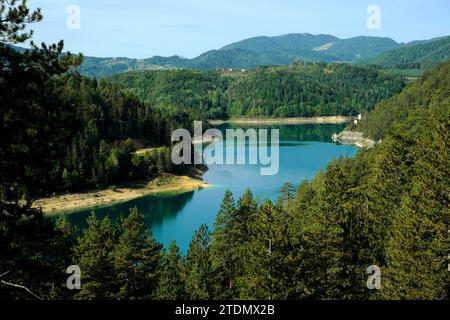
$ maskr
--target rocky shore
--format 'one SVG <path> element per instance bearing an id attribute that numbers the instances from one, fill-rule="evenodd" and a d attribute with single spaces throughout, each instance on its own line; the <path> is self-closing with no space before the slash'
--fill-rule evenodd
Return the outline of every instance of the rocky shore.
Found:
<path id="1" fill-rule="evenodd" d="M 355 145 L 360 148 L 370 148 L 374 146 L 376 142 L 368 138 L 363 137 L 363 133 L 361 132 L 344 130 L 343 132 L 337 133 L 332 136 L 332 140 L 335 142 L 345 144 L 351 145 Z"/>
<path id="2" fill-rule="evenodd" d="M 349 122 L 351 119 L 350 117 L 342 116 L 323 116 L 319 117 L 305 117 L 283 118 L 234 118 L 226 120 L 209 120 L 210 125 L 220 125 L 226 123 L 236 124 L 241 125 L 287 125 L 310 124 L 340 124 Z"/>

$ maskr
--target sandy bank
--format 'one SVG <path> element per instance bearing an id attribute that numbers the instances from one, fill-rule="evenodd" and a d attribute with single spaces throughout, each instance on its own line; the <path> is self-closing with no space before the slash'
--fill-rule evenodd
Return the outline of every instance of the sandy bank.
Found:
<path id="1" fill-rule="evenodd" d="M 279 124 L 284 125 L 309 124 L 340 124 L 349 122 L 351 119 L 350 117 L 342 116 L 325 116 L 323 117 L 307 117 L 285 118 L 236 118 L 225 120 L 211 120 L 208 122 L 212 125 L 218 125 L 226 123 L 237 124 L 256 124 L 275 125 Z"/>
<path id="2" fill-rule="evenodd" d="M 203 181 L 186 176 L 178 176 L 165 174 L 157 178 L 146 184 L 135 184 L 131 186 L 120 186 L 114 189 L 107 189 L 82 193 L 76 193 L 60 195 L 40 199 L 34 202 L 34 206 L 42 208 L 43 212 L 49 214 L 106 206 L 114 204 L 128 201 L 145 196 L 152 195 L 159 195 L 167 193 L 180 193 L 189 192 L 210 186 Z"/>

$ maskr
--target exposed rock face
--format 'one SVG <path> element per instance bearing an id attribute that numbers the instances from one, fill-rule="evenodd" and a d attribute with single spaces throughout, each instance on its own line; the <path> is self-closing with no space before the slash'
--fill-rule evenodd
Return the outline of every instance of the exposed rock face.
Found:
<path id="1" fill-rule="evenodd" d="M 333 135 L 331 139 L 335 142 L 338 142 L 344 144 L 353 144 L 360 148 L 370 148 L 374 146 L 376 142 L 372 140 L 367 138 L 364 138 L 362 132 L 344 130 L 344 131 L 341 132 Z"/>

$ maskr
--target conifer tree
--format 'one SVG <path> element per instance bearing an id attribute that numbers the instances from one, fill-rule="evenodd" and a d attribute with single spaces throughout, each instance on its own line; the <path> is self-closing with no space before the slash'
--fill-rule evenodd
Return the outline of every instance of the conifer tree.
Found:
<path id="1" fill-rule="evenodd" d="M 163 261 L 160 274 L 159 285 L 157 290 L 155 294 L 155 298 L 161 300 L 179 300 L 185 298 L 184 270 L 183 265 L 180 254 L 179 249 L 174 241 L 172 240 Z"/>
<path id="2" fill-rule="evenodd" d="M 79 242 L 75 249 L 75 263 L 81 268 L 81 289 L 76 295 L 76 299 L 111 299 L 115 298 L 117 291 L 117 278 L 114 266 L 114 252 L 118 237 L 118 230 L 107 216 L 100 222 L 96 217 L 94 212 L 88 219 L 88 227 L 83 236 L 79 238 Z"/>
<path id="3" fill-rule="evenodd" d="M 408 152 L 408 160 L 411 171 L 411 185 L 401 198 L 401 202 L 392 220 L 386 247 L 386 257 L 387 265 L 384 269 L 383 286 L 378 295 L 384 299 L 421 299 L 436 300 L 449 299 L 448 292 L 448 284 L 450 280 L 448 269 L 448 256 L 450 248 L 448 239 L 450 211 L 448 205 L 448 197 L 450 193 L 449 180 L 449 156 L 448 151 L 450 146 L 449 127 L 448 127 L 450 116 L 448 112 L 449 98 L 442 101 L 433 101 L 428 108 L 413 125 L 419 127 L 422 132 L 414 137 L 416 143 L 410 148 L 403 146 L 403 153 Z M 404 135 L 404 131 L 400 126 L 398 134 Z M 422 128 L 420 122 L 425 122 Z"/>
<path id="4" fill-rule="evenodd" d="M 62 215 L 58 219 L 55 224 L 55 229 L 58 235 L 53 241 L 52 249 L 55 256 L 55 274 L 53 280 L 55 284 L 50 293 L 50 299 L 73 299 L 76 292 L 67 289 L 67 279 L 68 275 L 66 271 L 68 267 L 74 264 L 74 249 L 77 243 L 77 228 L 70 224 L 66 216 Z"/>
<path id="5" fill-rule="evenodd" d="M 212 277 L 211 256 L 210 252 L 211 248 L 211 235 L 207 225 L 203 224 L 195 234 L 188 250 L 185 263 L 187 276 L 186 277 L 186 298 L 194 300 L 207 300 L 212 298 Z"/>
<path id="6" fill-rule="evenodd" d="M 266 200 L 252 217 L 251 225 L 249 227 L 249 241 L 243 244 L 242 256 L 242 260 L 244 272 L 238 279 L 240 286 L 240 298 L 247 299 L 280 299 L 283 295 L 282 281 L 283 267 L 283 254 L 282 250 L 283 244 L 283 237 L 281 233 L 281 226 L 280 222 L 281 208 L 273 205 L 269 200 Z"/>
<path id="7" fill-rule="evenodd" d="M 250 189 L 246 189 L 243 195 L 238 199 L 236 207 L 236 215 L 235 220 L 232 225 L 232 228 L 237 236 L 236 235 L 236 245 L 237 251 L 241 250 L 238 248 L 243 245 L 248 240 L 249 228 L 253 215 L 257 212 L 258 208 L 257 202 L 256 202 Z M 241 261 L 244 258 L 240 258 Z"/>
<path id="8" fill-rule="evenodd" d="M 227 190 L 222 201 L 216 220 L 214 228 L 212 246 L 211 245 L 212 264 L 213 272 L 216 279 L 215 281 L 214 296 L 218 299 L 230 299 L 236 296 L 235 280 L 239 258 L 236 248 L 237 236 L 234 229 L 236 218 L 236 207 L 233 195 L 231 191 Z"/>
<path id="9" fill-rule="evenodd" d="M 294 199 L 296 190 L 295 189 L 294 185 L 290 182 L 285 182 L 282 187 L 281 187 L 279 192 L 280 194 L 278 200 L 279 203 L 283 205 L 289 205 L 292 200 Z"/>
<path id="10" fill-rule="evenodd" d="M 145 224 L 143 214 L 138 212 L 137 208 L 132 208 L 127 218 L 125 218 L 120 226 L 121 232 L 117 244 L 113 253 L 114 259 L 114 267 L 118 285 L 120 286 L 117 298 L 122 299 L 135 299 L 150 298 L 157 287 L 158 281 L 158 269 L 162 258 L 161 249 L 161 245 L 154 240 L 150 231 Z"/>

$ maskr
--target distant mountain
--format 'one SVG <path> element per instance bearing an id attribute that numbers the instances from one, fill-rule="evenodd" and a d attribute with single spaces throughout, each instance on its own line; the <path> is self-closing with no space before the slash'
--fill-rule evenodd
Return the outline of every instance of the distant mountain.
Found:
<path id="1" fill-rule="evenodd" d="M 143 60 L 122 58 L 96 58 L 86 57 L 84 63 L 79 69 L 81 73 L 91 76 L 107 76 L 112 74 L 135 70 L 146 70 L 180 68 L 213 69 L 211 68 L 252 68 L 263 65 L 288 65 L 295 59 L 307 62 L 356 62 L 369 59 L 389 50 L 400 47 L 400 44 L 389 38 L 365 37 L 358 37 L 347 39 L 340 39 L 331 35 L 322 34 L 318 35 L 304 34 L 290 34 L 272 37 L 256 37 L 236 42 L 219 49 L 206 52 L 192 59 L 188 59 L 177 56 L 167 57 L 157 56 Z"/>
<path id="2" fill-rule="evenodd" d="M 296 52 L 304 52 L 309 51 L 324 44 L 340 41 L 341 40 L 331 35 L 313 35 L 304 33 L 302 34 L 290 34 L 272 37 L 263 36 L 251 38 L 233 43 L 221 48 L 221 50 L 228 50 L 239 49 L 258 52 L 271 52 L 275 51 Z"/>
<path id="3" fill-rule="evenodd" d="M 325 62 L 338 61 L 353 62 L 375 56 L 385 51 L 400 47 L 400 44 L 389 38 L 368 37 L 363 36 L 346 39 L 340 39 L 331 35 L 313 35 L 305 33 L 303 34 L 291 34 L 275 37 L 258 37 L 245 40 L 223 47 L 221 50 L 239 49 L 262 53 L 266 56 L 279 57 L 280 55 L 290 59 L 283 64 L 290 63 L 294 57 L 307 61 L 321 61 Z"/>
<path id="4" fill-rule="evenodd" d="M 115 58 L 84 57 L 83 64 L 77 70 L 82 74 L 93 77 L 98 77 L 109 76 L 130 71 L 139 71 L 152 70 L 173 69 L 175 64 L 179 64 L 178 60 L 182 58 L 176 57 L 179 59 L 156 57 L 148 59 L 134 59 L 121 57 Z"/>
<path id="5" fill-rule="evenodd" d="M 450 59 L 450 36 L 432 39 L 427 41 L 415 41 L 394 50 L 386 52 L 367 61 L 367 64 L 376 64 L 388 68 L 411 69 L 428 69 L 439 63 L 444 62 Z"/>
<path id="6" fill-rule="evenodd" d="M 26 48 L 21 47 L 13 45 L 7 45 L 7 46 L 16 51 L 20 53 L 22 53 L 26 51 Z"/>
<path id="7" fill-rule="evenodd" d="M 167 65 L 171 64 L 176 67 L 187 67 L 204 69 L 207 68 L 223 67 L 228 68 L 252 68 L 263 65 L 283 65 L 290 64 L 295 58 L 309 62 L 334 62 L 338 61 L 349 62 L 354 62 L 370 58 L 388 50 L 400 47 L 401 45 L 393 40 L 388 38 L 364 37 L 358 37 L 342 40 L 331 35 L 315 35 L 304 33 L 302 34 L 290 34 L 273 37 L 268 37 L 264 36 L 251 38 L 230 44 L 218 50 L 212 50 L 204 53 L 197 57 L 190 60 L 176 61 L 173 65 L 170 57 L 165 60 L 159 60 L 159 63 Z M 155 62 L 152 57 L 150 61 Z"/>
<path id="8" fill-rule="evenodd" d="M 359 36 L 330 43 L 330 46 L 326 52 L 341 61 L 352 62 L 356 62 L 368 59 L 377 56 L 382 53 L 394 49 L 398 48 L 402 45 L 389 38 L 375 37 Z"/>
<path id="9" fill-rule="evenodd" d="M 289 65 L 296 59 L 305 62 L 343 62 L 365 64 L 375 64 L 395 70 L 402 69 L 414 69 L 413 71 L 420 73 L 438 63 L 450 59 L 450 36 L 426 40 L 415 41 L 405 44 L 401 44 L 389 38 L 361 36 L 347 39 L 340 39 L 334 36 L 325 34 L 314 35 L 306 33 L 300 34 L 290 34 L 272 37 L 263 36 L 250 38 L 227 45 L 217 50 L 210 50 L 192 59 L 175 56 L 166 57 L 156 56 L 145 59 L 134 59 L 123 57 L 109 58 L 85 57 L 83 64 L 78 69 L 79 73 L 93 77 L 102 77 L 132 71 L 158 70 L 188 68 L 195 69 L 203 69 L 226 68 L 248 69 L 263 66 Z M 26 49 L 11 46 L 20 52 Z"/>

